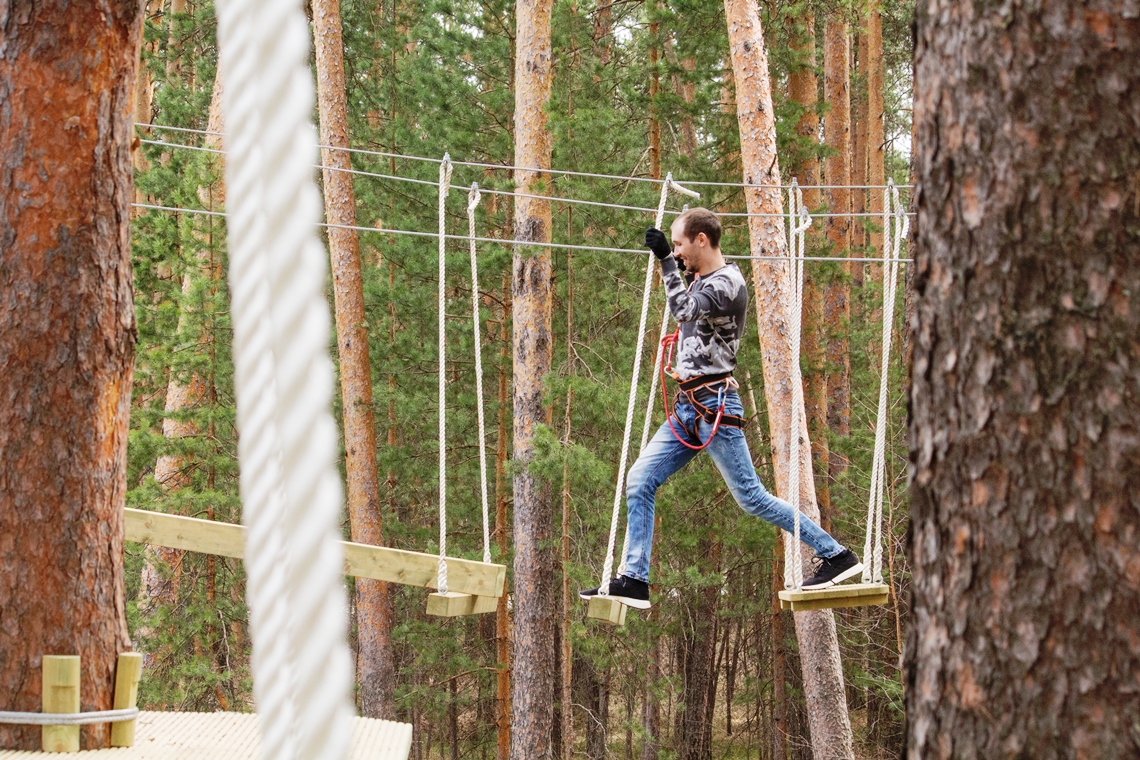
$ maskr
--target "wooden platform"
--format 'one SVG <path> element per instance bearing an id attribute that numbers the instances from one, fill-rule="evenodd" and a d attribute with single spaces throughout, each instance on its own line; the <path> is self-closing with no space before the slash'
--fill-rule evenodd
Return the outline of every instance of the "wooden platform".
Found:
<path id="1" fill-rule="evenodd" d="M 779 594 L 781 609 L 796 611 L 858 607 L 863 606 L 882 605 L 888 603 L 889 587 L 884 584 L 842 584 L 819 590 L 781 590 Z"/>
<path id="2" fill-rule="evenodd" d="M 115 760 L 261 760 L 256 714 L 223 712 L 205 713 L 140 712 L 137 724 L 134 747 L 86 751 L 75 753 L 45 753 L 37 751 L 0 750 L 0 760 L 23 760 L 70 757 Z M 349 757 L 353 760 L 408 760 L 412 742 L 412 724 L 354 717 L 352 743 Z"/>

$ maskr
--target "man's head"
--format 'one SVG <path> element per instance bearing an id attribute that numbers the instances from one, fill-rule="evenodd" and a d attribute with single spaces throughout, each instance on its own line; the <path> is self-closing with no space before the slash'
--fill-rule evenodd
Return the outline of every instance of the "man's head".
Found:
<path id="1" fill-rule="evenodd" d="M 718 218 L 714 212 L 699 207 L 687 210 L 677 217 L 671 227 L 671 236 L 674 247 L 674 254 L 689 271 L 705 274 L 725 265 L 719 249 L 722 228 Z"/>

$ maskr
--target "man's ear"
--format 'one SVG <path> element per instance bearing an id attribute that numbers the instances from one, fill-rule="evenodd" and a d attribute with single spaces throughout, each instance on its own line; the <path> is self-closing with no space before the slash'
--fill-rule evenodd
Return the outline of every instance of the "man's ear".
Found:
<path id="1" fill-rule="evenodd" d="M 694 240 L 695 245 L 703 247 L 709 246 L 709 240 L 708 236 L 704 232 L 699 232 Z"/>

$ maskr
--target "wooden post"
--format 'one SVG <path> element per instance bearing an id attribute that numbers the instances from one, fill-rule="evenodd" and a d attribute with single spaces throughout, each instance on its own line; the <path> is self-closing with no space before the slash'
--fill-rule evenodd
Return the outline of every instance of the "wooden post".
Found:
<path id="1" fill-rule="evenodd" d="M 45 655 L 42 659 L 42 713 L 78 713 L 80 709 L 80 657 L 76 655 L 64 656 L 55 656 Z M 79 752 L 79 725 L 73 726 L 42 726 L 42 750 L 50 752 Z"/>
<path id="2" fill-rule="evenodd" d="M 139 684 L 142 668 L 142 653 L 125 652 L 118 654 L 113 709 L 126 709 L 136 706 Z M 113 723 L 111 733 L 111 747 L 133 747 L 137 719 Z"/>

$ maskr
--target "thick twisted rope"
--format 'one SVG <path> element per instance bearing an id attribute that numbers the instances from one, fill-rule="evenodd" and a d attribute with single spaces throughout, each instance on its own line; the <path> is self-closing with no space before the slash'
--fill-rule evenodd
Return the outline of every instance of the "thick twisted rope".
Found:
<path id="1" fill-rule="evenodd" d="M 438 385 L 439 489 L 439 550 L 437 588 L 439 593 L 447 593 L 446 530 L 446 376 L 445 368 L 446 354 L 446 279 L 446 199 L 450 189 L 452 166 L 449 155 L 445 153 L 443 161 L 440 166 L 438 198 L 438 301 L 437 305 L 438 321 Z"/>
<path id="2" fill-rule="evenodd" d="M 247 528 L 245 555 L 248 603 L 253 641 L 251 663 L 263 752 L 266 758 L 295 758 L 293 640 L 290 593 L 278 568 L 286 561 L 280 527 L 284 504 L 278 432 L 274 414 L 277 402 L 264 251 L 265 222 L 261 206 L 262 193 L 258 55 L 260 26 L 254 17 L 252 3 L 231 1 L 217 3 L 220 66 L 225 84 L 221 99 L 228 128 L 224 139 L 231 157 L 225 164 L 228 198 L 229 275 L 233 317 L 235 380 L 243 522 Z"/>
<path id="3" fill-rule="evenodd" d="M 893 322 L 896 299 L 901 245 L 910 222 L 902 208 L 897 188 L 889 180 L 887 191 L 884 195 L 883 224 L 883 252 L 886 265 L 883 269 L 883 316 L 880 371 L 880 382 L 871 484 L 869 496 L 866 534 L 864 548 L 864 558 L 870 560 L 863 570 L 862 583 L 882 583 L 882 511 L 886 487 L 886 425 L 888 413 L 888 384 L 889 362 L 893 336 Z"/>
<path id="4" fill-rule="evenodd" d="M 125 722 L 138 718 L 139 710 L 136 706 L 122 709 L 72 713 L 55 713 L 0 711 L 0 724 L 36 725 L 49 726 L 74 726 L 113 722 Z"/>
<path id="5" fill-rule="evenodd" d="M 618 469 L 608 542 L 599 594 L 606 597 L 613 572 L 614 551 L 627 463 L 640 371 L 644 349 L 647 320 L 652 291 L 653 276 L 655 271 L 655 257 L 651 255 L 648 259 L 644 284 L 637 341 Z M 655 227 L 660 229 L 664 219 L 665 207 L 670 189 L 699 199 L 699 194 L 675 184 L 670 172 L 663 183 L 655 219 Z M 629 547 L 629 535 L 627 530 L 623 543 L 622 556 L 619 571 L 624 570 L 624 559 Z M 647 438 L 647 420 L 642 442 L 643 449 Z M 657 361 L 661 361 L 661 346 L 658 342 Z M 666 314 L 663 318 L 662 331 L 664 331 L 668 308 L 666 303 Z M 652 407 L 653 397 L 652 391 L 648 401 Z M 659 362 L 654 369 L 659 368 Z M 656 380 L 656 370 L 653 374 Z"/>
<path id="6" fill-rule="evenodd" d="M 788 228 L 788 271 L 791 302 L 789 309 L 789 335 L 791 358 L 792 409 L 789 442 L 789 500 L 794 512 L 794 530 L 790 537 L 785 532 L 785 586 L 799 589 L 803 582 L 800 497 L 800 465 L 804 402 L 800 361 L 800 347 L 802 327 L 802 301 L 806 231 L 811 225 L 811 217 L 803 205 L 802 192 L 793 180 L 789 193 Z"/>
<path id="7" fill-rule="evenodd" d="M 476 376 L 476 399 L 478 426 L 480 480 L 483 532 L 483 562 L 491 563 L 486 453 L 485 446 L 485 416 L 483 390 L 483 372 L 481 360 L 481 338 L 478 275 L 475 234 L 475 211 L 480 201 L 481 194 L 477 183 L 472 183 L 469 195 L 467 207 L 472 288 L 473 325 L 474 352 Z"/>
<path id="8" fill-rule="evenodd" d="M 269 682 L 256 688 L 267 734 L 263 749 L 267 757 L 346 757 L 350 738 L 352 674 L 346 640 L 347 607 L 343 586 L 343 559 L 338 538 L 342 491 L 335 463 L 337 432 L 331 413 L 333 373 L 327 350 L 330 319 L 323 292 L 327 263 L 316 233 L 321 207 L 311 168 L 318 150 L 311 118 L 314 96 L 308 65 L 309 41 L 306 20 L 297 4 L 270 0 L 229 0 L 218 5 L 223 66 L 231 62 L 226 119 L 236 131 L 228 175 L 232 176 L 230 199 L 235 218 L 230 241 L 239 419 L 259 458 L 242 460 L 243 496 L 252 496 L 244 518 L 252 529 L 247 551 L 251 571 L 251 616 L 261 619 L 254 648 L 263 648 L 276 637 L 286 647 L 287 680 L 270 673 L 263 657 L 255 680 Z M 273 609 L 267 574 L 280 573 L 286 621 L 282 629 L 271 626 L 266 616 L 252 613 L 254 608 Z M 280 706 L 292 701 L 291 728 L 282 743 Z M 280 553 L 267 557 L 261 553 L 273 550 L 273 522 L 279 526 Z M 268 403 L 254 407 L 255 397 L 268 390 Z M 252 576 L 265 575 L 259 584 Z"/>

